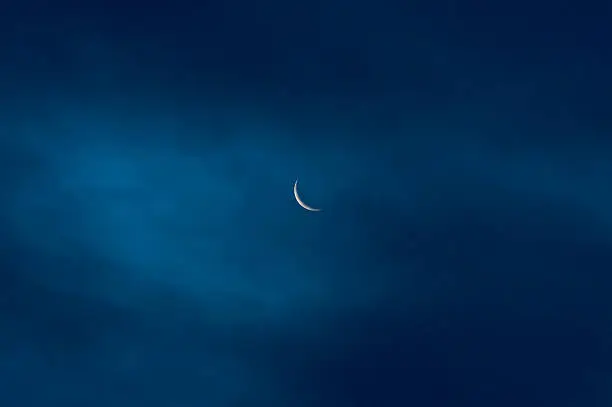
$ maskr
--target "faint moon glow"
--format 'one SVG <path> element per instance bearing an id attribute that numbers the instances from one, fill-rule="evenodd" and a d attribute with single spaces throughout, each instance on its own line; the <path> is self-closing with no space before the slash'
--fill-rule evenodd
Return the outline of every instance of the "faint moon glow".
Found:
<path id="1" fill-rule="evenodd" d="M 303 202 L 299 195 L 297 188 L 298 183 L 297 179 L 294 184 L 294 186 L 293 190 L 295 198 L 299 205 L 306 210 L 316 212 L 321 211 L 321 209 L 315 208 L 312 207 Z"/>

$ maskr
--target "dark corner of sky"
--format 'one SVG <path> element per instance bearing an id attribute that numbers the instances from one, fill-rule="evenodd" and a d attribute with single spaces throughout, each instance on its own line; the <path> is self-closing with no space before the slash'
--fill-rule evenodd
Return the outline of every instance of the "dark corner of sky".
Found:
<path id="1" fill-rule="evenodd" d="M 0 403 L 7 407 L 53 406 L 362 407 L 384 406 L 455 407 L 602 407 L 612 403 L 612 109 L 612 10 L 609 4 L 592 2 L 310 1 L 178 1 L 170 2 L 6 2 L 0 6 Z"/>

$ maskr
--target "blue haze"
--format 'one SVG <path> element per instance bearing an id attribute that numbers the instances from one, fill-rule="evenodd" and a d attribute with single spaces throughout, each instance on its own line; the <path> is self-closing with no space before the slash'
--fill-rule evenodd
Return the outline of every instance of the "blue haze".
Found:
<path id="1" fill-rule="evenodd" d="M 0 217 L 0 406 L 177 407 L 375 407 L 608 407 L 612 402 L 612 41 L 610 5 L 594 3 L 520 2 L 485 5 L 474 2 L 279 2 L 185 2 L 154 3 L 83 2 L 82 6 L 31 2 L 0 5 L 0 145 L 2 193 Z M 323 212 L 306 213 L 293 200 L 292 183 L 298 176 L 303 199 Z"/>

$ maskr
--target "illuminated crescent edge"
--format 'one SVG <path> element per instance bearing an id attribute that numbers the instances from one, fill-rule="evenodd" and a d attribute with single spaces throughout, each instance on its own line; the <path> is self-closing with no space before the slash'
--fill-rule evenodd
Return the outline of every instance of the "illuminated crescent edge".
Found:
<path id="1" fill-rule="evenodd" d="M 298 183 L 297 179 L 294 184 L 294 186 L 293 190 L 295 198 L 299 205 L 306 210 L 316 212 L 321 211 L 321 209 L 315 208 L 312 207 L 303 202 L 299 195 L 297 188 Z"/>

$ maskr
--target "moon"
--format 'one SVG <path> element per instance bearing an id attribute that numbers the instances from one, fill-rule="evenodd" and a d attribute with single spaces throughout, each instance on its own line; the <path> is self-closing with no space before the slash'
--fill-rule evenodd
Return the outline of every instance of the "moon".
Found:
<path id="1" fill-rule="evenodd" d="M 299 195 L 297 188 L 298 184 L 298 180 L 296 179 L 293 190 L 295 198 L 299 205 L 303 208 L 309 211 L 316 212 L 322 211 L 320 210 L 322 209 L 315 208 L 310 206 L 303 202 Z"/>

